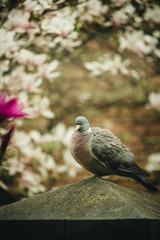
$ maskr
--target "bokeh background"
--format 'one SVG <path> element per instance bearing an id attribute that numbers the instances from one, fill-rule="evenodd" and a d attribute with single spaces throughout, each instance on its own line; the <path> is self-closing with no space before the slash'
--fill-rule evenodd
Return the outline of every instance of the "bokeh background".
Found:
<path id="1" fill-rule="evenodd" d="M 140 0 L 87 0 L 60 1 L 46 0 L 28 0 L 26 1 L 2 1 L 0 8 L 1 27 L 0 32 L 0 50 L 1 58 L 0 81 L 0 92 L 6 91 L 8 99 L 16 96 L 24 108 L 24 112 L 28 113 L 27 118 L 14 120 L 16 126 L 11 140 L 0 168 L 0 193 L 3 204 L 18 200 L 25 197 L 29 197 L 42 192 L 89 177 L 90 173 L 80 167 L 70 155 L 69 146 L 70 137 L 75 128 L 74 123 L 75 119 L 79 114 L 87 117 L 91 126 L 98 126 L 111 130 L 132 151 L 138 164 L 150 173 L 151 182 L 159 188 L 160 184 L 160 56 L 160 6 L 159 1 Z M 115 176 L 106 177 L 115 182 L 120 183 L 146 191 L 143 187 L 131 179 Z M 0 125 L 1 136 L 5 133 L 8 125 L 12 123 L 12 119 Z"/>

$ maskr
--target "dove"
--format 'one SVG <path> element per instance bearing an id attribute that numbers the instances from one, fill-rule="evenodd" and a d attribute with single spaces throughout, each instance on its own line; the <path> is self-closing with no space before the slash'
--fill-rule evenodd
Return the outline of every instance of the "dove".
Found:
<path id="1" fill-rule="evenodd" d="M 147 178 L 150 174 L 137 165 L 134 159 L 134 156 L 128 148 L 110 131 L 106 129 L 103 129 L 99 127 L 90 127 L 88 120 L 83 116 L 77 117 L 75 122 L 76 126 L 75 132 L 71 135 L 70 148 L 71 153 L 74 158 L 79 164 L 90 172 L 100 177 L 114 174 L 127 177 L 134 179 L 145 187 L 151 191 L 158 191 L 158 189 L 152 185 Z"/>

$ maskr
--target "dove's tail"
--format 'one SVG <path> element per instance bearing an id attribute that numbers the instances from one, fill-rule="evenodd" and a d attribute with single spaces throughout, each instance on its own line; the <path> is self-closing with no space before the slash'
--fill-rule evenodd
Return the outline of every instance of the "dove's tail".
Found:
<path id="1" fill-rule="evenodd" d="M 137 175 L 137 176 L 134 177 L 134 179 L 145 187 L 151 191 L 158 191 L 158 189 L 152 185 L 153 184 L 149 182 L 148 179 L 142 176 Z"/>

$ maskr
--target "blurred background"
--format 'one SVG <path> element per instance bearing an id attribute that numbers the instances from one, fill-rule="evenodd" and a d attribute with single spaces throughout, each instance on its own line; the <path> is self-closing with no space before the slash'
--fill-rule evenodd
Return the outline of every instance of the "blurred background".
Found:
<path id="1" fill-rule="evenodd" d="M 0 92 L 6 92 L 8 100 L 16 96 L 23 107 L 23 111 L 29 115 L 22 119 L 10 119 L 2 123 L 0 127 L 0 133 L 2 137 L 13 121 L 15 125 L 14 132 L 0 166 L 0 193 L 1 205 L 27 197 L 89 177 L 90 173 L 80 167 L 70 155 L 69 146 L 70 139 L 75 127 L 75 118 L 80 115 L 86 116 L 91 125 L 109 129 L 130 149 L 135 156 L 135 161 L 151 175 L 150 180 L 156 187 L 160 188 L 160 56 L 160 6 L 159 1 L 140 0 L 87 0 L 60 1 L 46 0 L 29 0 L 25 1 L 2 1 L 0 8 L 1 27 L 0 32 L 0 51 L 1 57 L 0 80 Z M 117 176 L 108 176 L 109 180 L 146 191 L 142 186 L 131 179 Z"/>

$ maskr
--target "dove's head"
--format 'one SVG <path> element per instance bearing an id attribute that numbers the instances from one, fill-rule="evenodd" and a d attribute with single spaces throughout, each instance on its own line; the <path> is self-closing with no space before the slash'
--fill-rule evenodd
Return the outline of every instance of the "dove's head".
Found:
<path id="1" fill-rule="evenodd" d="M 76 122 L 76 130 L 79 131 L 86 131 L 90 129 L 89 123 L 87 119 L 83 116 L 78 116 L 76 119 L 75 124 Z"/>

